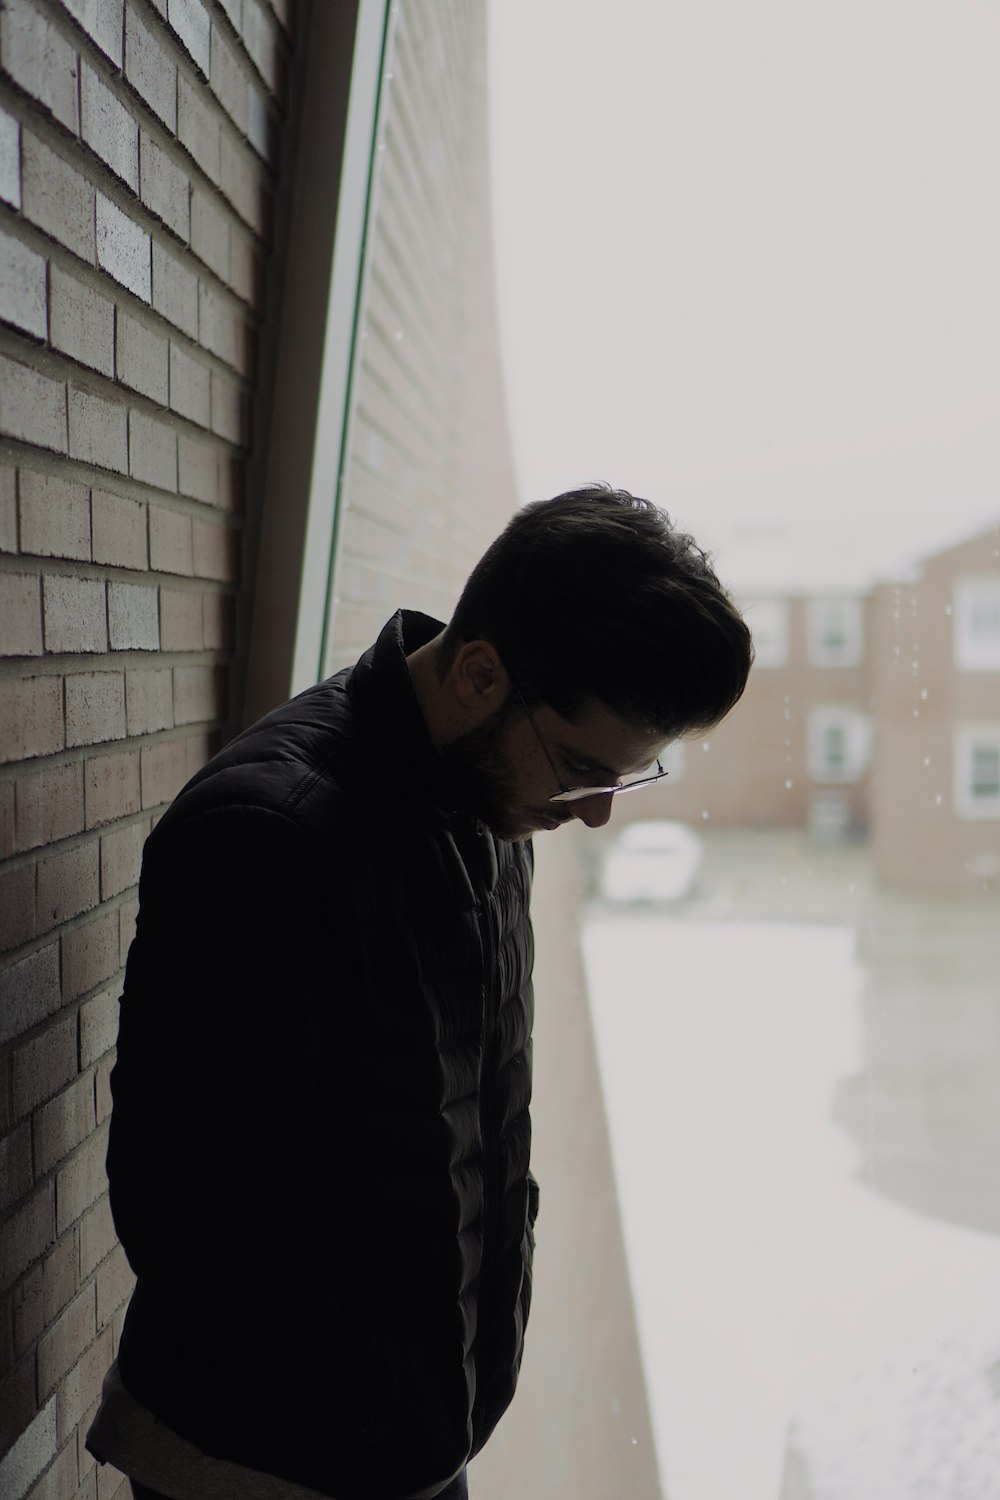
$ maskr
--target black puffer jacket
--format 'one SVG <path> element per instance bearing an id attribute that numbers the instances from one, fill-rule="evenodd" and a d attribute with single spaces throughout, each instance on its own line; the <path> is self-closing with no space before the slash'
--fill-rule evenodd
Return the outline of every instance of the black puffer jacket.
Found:
<path id="1" fill-rule="evenodd" d="M 530 847 L 494 841 L 466 812 L 451 810 L 403 658 L 442 628 L 426 616 L 398 613 L 359 664 L 300 696 L 236 739 L 183 790 L 145 846 L 137 935 L 129 956 L 122 1010 L 108 1166 L 115 1223 L 138 1279 L 118 1358 L 129 1391 L 169 1426 L 208 1453 L 280 1475 L 336 1496 L 434 1496 L 485 1441 L 513 1395 L 528 1310 L 536 1190 L 528 1172 L 532 947 L 529 917 Z"/>

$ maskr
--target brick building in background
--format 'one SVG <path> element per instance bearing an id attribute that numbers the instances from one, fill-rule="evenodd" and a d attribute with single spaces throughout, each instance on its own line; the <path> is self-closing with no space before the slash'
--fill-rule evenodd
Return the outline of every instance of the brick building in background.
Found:
<path id="1" fill-rule="evenodd" d="M 484 0 L 45 0 L 4 0 L 0 10 L 0 1321 L 0 1488 L 5 1500 L 110 1500 L 122 1476 L 94 1465 L 82 1442 L 119 1334 L 132 1279 L 111 1224 L 103 1170 L 121 973 L 133 926 L 142 841 L 184 780 L 240 725 L 361 651 L 399 603 L 447 615 L 468 567 L 511 510 L 514 495 L 496 348 L 488 194 Z M 576 876 L 564 840 L 540 858 L 536 1164 L 544 1185 L 533 1324 L 520 1398 L 475 1470 L 481 1500 L 511 1496 L 530 1472 L 533 1495 L 655 1500 L 659 1490 L 576 938 Z"/>
<path id="2" fill-rule="evenodd" d="M 862 581 L 859 573 L 840 587 L 739 590 L 740 557 L 729 560 L 755 641 L 757 659 L 744 698 L 727 720 L 704 741 L 672 748 L 672 779 L 655 812 L 702 826 L 733 828 L 806 828 L 819 837 L 870 837 L 877 876 L 890 885 L 960 893 L 989 891 L 1000 877 L 1000 530 L 999 525 L 907 565 L 892 582 Z M 652 801 L 631 800 L 628 816 L 652 816 Z"/>

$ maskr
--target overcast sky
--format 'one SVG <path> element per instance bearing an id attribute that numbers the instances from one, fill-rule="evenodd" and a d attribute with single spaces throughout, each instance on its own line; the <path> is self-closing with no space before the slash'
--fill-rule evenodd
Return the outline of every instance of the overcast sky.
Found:
<path id="1" fill-rule="evenodd" d="M 746 529 L 808 524 L 818 544 L 878 560 L 955 539 L 1000 516 L 1000 91 L 1000 6 L 986 0 L 574 0 L 492 0 L 491 91 L 499 300 L 512 427 L 523 501 L 598 477 L 654 497 L 724 557 L 747 551 Z M 802 547 L 783 539 L 783 567 L 796 568 Z"/>

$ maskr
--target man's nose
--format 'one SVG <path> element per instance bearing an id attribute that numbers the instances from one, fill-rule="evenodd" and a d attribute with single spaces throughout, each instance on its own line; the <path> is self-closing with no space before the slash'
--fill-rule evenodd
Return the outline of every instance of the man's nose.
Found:
<path id="1" fill-rule="evenodd" d="M 574 816 L 587 826 L 593 828 L 604 826 L 609 820 L 611 816 L 613 799 L 611 795 L 604 794 L 580 799 L 569 804 Z"/>

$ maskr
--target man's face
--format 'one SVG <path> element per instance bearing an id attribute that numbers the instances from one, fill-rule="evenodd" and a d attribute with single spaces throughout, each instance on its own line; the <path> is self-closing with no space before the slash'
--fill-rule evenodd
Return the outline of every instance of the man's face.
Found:
<path id="1" fill-rule="evenodd" d="M 603 826 L 611 816 L 613 798 L 607 794 L 566 803 L 547 800 L 562 789 L 614 783 L 622 777 L 642 773 L 661 755 L 666 743 L 662 735 L 620 717 L 601 702 L 593 698 L 571 722 L 544 704 L 531 711 L 535 726 L 518 705 L 509 700 L 495 715 L 442 749 L 444 763 L 465 804 L 502 840 L 525 840 L 541 830 L 551 830 L 575 818 L 592 827 Z"/>

